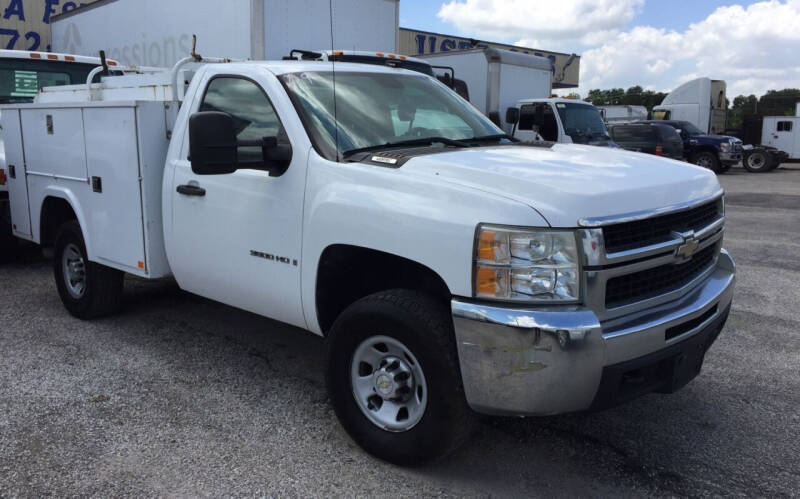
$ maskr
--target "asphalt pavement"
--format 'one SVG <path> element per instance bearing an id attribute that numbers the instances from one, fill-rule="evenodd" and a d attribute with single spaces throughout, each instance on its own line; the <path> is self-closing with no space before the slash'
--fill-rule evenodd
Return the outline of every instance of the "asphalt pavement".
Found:
<path id="1" fill-rule="evenodd" d="M 753 175 L 737 168 L 719 178 L 728 192 L 726 246 L 737 262 L 738 281 L 729 323 L 708 354 L 701 375 L 676 395 L 650 395 L 603 413 L 522 419 L 486 419 L 470 444 L 443 461 L 423 468 L 402 469 L 377 460 L 362 452 L 341 429 L 327 400 L 323 378 L 324 341 L 312 334 L 182 292 L 170 281 L 126 280 L 124 314 L 87 323 L 74 319 L 62 308 L 53 283 L 51 264 L 31 249 L 19 263 L 0 266 L 0 497 L 83 496 L 504 496 L 794 496 L 800 492 L 800 167 Z"/>

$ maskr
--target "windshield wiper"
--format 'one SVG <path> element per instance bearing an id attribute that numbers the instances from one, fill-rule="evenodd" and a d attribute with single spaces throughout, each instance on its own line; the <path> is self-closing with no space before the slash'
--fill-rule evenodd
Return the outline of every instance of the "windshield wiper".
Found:
<path id="1" fill-rule="evenodd" d="M 463 141 L 456 140 L 443 137 L 427 137 L 423 138 L 392 142 L 388 142 L 384 144 L 365 147 L 348 150 L 342 153 L 342 157 L 346 158 L 358 153 L 376 151 L 388 148 L 408 146 L 420 146 L 431 145 L 435 143 L 441 143 L 441 144 L 464 148 L 469 147 L 469 145 Z"/>
<path id="2" fill-rule="evenodd" d="M 472 142 L 477 142 L 498 141 L 504 139 L 509 140 L 513 142 L 519 142 L 520 140 L 507 134 L 495 134 L 493 135 L 489 135 L 477 137 L 473 137 L 468 139 L 459 139 L 463 142 L 469 143 Z"/>

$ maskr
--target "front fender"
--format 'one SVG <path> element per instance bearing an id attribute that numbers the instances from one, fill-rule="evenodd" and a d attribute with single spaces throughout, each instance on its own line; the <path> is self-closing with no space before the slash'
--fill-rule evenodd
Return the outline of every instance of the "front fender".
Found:
<path id="1" fill-rule="evenodd" d="M 318 265 L 322 252 L 330 245 L 343 244 L 373 249 L 408 259 L 425 266 L 437 273 L 455 296 L 471 296 L 473 249 L 476 228 L 479 223 L 493 223 L 513 225 L 546 227 L 547 223 L 535 210 L 521 203 L 469 187 L 423 178 L 403 170 L 355 163 L 342 164 L 327 161 L 312 152 L 310 156 L 304 215 L 302 265 L 302 291 L 305 317 L 308 325 L 314 332 L 321 333 L 315 305 L 315 299 Z"/>

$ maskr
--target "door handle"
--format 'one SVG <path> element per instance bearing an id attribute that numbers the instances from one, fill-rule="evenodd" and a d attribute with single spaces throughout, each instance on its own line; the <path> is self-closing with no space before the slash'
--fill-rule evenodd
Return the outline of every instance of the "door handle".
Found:
<path id="1" fill-rule="evenodd" d="M 177 192 L 184 195 L 191 196 L 205 196 L 206 190 L 196 185 L 187 184 L 185 185 L 181 185 L 177 186 Z"/>

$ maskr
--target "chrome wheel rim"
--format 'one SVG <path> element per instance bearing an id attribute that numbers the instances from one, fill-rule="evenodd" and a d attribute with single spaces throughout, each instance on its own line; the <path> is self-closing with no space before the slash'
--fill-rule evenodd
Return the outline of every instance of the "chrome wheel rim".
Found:
<path id="1" fill-rule="evenodd" d="M 84 258 L 79 248 L 75 244 L 71 243 L 65 247 L 62 256 L 62 270 L 67 291 L 72 298 L 79 299 L 84 295 L 86 287 L 86 270 Z"/>
<path id="2" fill-rule="evenodd" d="M 758 169 L 764 165 L 765 160 L 762 154 L 758 153 L 755 153 L 748 156 L 748 165 L 752 168 Z"/>
<path id="3" fill-rule="evenodd" d="M 393 432 L 401 432 L 410 430 L 422 419 L 427 405 L 427 383 L 420 364 L 411 351 L 401 342 L 391 337 L 378 335 L 367 338 L 355 350 L 351 366 L 351 379 L 353 394 L 362 413 L 375 425 L 385 430 Z"/>
<path id="4" fill-rule="evenodd" d="M 712 162 L 709 156 L 704 155 L 704 156 L 699 157 L 696 162 L 696 165 L 706 168 L 711 168 L 712 164 Z"/>

